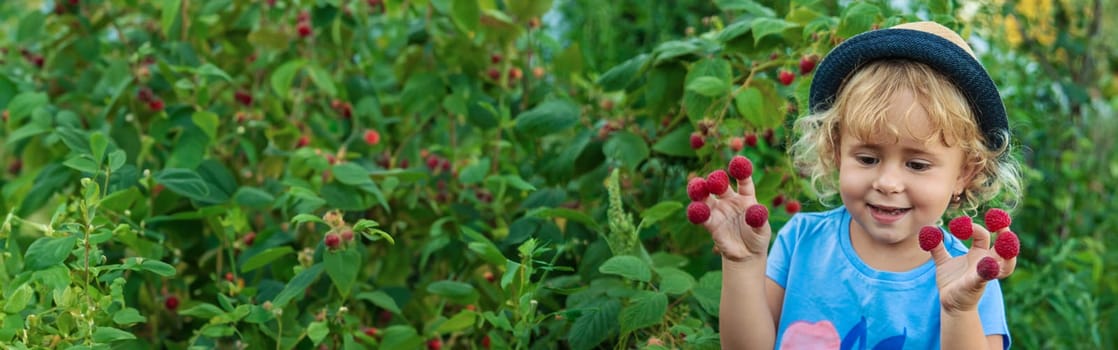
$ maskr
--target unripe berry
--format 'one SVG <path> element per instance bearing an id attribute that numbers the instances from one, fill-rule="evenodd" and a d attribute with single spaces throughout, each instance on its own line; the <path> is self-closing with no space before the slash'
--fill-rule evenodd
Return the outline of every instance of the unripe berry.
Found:
<path id="1" fill-rule="evenodd" d="M 736 153 L 741 151 L 744 147 L 745 142 L 743 137 L 732 137 L 729 141 L 729 145 L 732 152 Z"/>
<path id="2" fill-rule="evenodd" d="M 368 145 L 373 146 L 379 143 L 380 139 L 379 133 L 375 130 L 369 129 L 364 134 L 364 140 Z"/>
<path id="3" fill-rule="evenodd" d="M 345 242 L 349 242 L 353 240 L 354 238 L 354 232 L 351 230 L 347 229 L 341 232 L 341 237 L 344 243 Z"/>

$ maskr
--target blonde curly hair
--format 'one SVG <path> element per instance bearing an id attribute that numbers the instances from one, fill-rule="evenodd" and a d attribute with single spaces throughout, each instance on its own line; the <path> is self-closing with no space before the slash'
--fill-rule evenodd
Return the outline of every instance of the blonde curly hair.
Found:
<path id="1" fill-rule="evenodd" d="M 1021 186 L 1019 165 L 1011 155 L 1008 141 L 999 149 L 989 149 L 963 93 L 944 76 L 925 64 L 909 60 L 889 59 L 871 62 L 859 69 L 844 82 L 830 108 L 801 117 L 794 125 L 794 131 L 801 136 L 789 148 L 795 166 L 802 175 L 806 176 L 824 204 L 838 192 L 838 166 L 840 138 L 844 131 L 862 140 L 885 136 L 899 138 L 903 131 L 888 123 L 886 111 L 893 96 L 899 92 L 911 91 L 917 102 L 928 114 L 933 131 L 924 142 L 939 141 L 949 147 L 959 146 L 964 152 L 964 171 L 973 170 L 973 176 L 957 201 L 953 200 L 949 208 L 973 215 L 987 201 L 998 198 L 1003 206 L 1011 208 L 1019 201 Z M 1002 135 L 1006 141 L 1009 135 Z"/>

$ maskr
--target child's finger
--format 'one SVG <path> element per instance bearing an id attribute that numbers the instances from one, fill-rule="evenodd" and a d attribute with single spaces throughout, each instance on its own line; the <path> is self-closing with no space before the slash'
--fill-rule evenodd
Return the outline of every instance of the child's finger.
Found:
<path id="1" fill-rule="evenodd" d="M 949 261 L 951 257 L 943 244 L 943 233 L 938 227 L 932 226 L 924 226 L 919 233 L 919 242 L 922 249 L 931 253 L 934 261 L 937 266 Z"/>
<path id="2" fill-rule="evenodd" d="M 990 232 L 980 225 L 976 224 L 972 224 L 973 236 L 972 234 L 973 240 L 971 247 L 972 250 L 977 249 L 983 249 L 987 250 L 990 248 L 991 240 L 991 236 Z"/>
<path id="3" fill-rule="evenodd" d="M 1005 278 L 1009 276 L 1014 272 L 1016 263 L 1017 261 L 1016 257 L 1009 259 L 1003 259 L 999 257 L 994 258 L 999 261 L 1000 269 L 997 279 L 1001 279 Z"/>

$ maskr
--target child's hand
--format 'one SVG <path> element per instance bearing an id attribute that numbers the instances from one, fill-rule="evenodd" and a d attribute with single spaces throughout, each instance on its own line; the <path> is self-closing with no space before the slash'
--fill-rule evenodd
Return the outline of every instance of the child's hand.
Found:
<path id="1" fill-rule="evenodd" d="M 938 228 L 922 230 L 920 234 L 921 247 L 930 251 L 936 265 L 936 277 L 942 309 L 948 312 L 970 311 L 975 309 L 979 300 L 983 293 L 986 281 L 1005 278 L 1013 273 L 1020 246 L 1017 236 L 1008 228 L 1010 220 L 1007 214 L 999 209 L 991 209 L 986 215 L 986 227 L 973 223 L 969 217 L 959 217 L 949 222 L 949 230 L 957 237 L 964 240 L 970 238 L 973 233 L 974 240 L 970 249 L 966 255 L 951 258 L 942 243 L 942 234 Z M 991 231 L 997 232 L 998 235 L 991 252 Z"/>
<path id="2" fill-rule="evenodd" d="M 693 201 L 688 207 L 687 214 L 692 223 L 703 225 L 711 234 L 715 242 L 715 249 L 726 259 L 736 262 L 741 262 L 757 259 L 761 262 L 765 259 L 771 235 L 771 229 L 768 223 L 768 210 L 763 206 L 758 204 L 752 179 L 752 163 L 744 156 L 735 156 L 729 166 L 730 175 L 737 179 L 737 192 L 733 191 L 729 184 L 729 177 L 725 171 L 717 170 L 708 175 L 707 179 L 695 178 L 688 183 L 688 194 Z"/>

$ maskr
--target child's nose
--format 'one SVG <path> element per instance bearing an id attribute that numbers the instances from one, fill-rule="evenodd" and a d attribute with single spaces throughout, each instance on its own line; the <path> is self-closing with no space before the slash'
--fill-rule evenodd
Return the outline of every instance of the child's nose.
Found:
<path id="1" fill-rule="evenodd" d="M 873 188 L 878 191 L 888 194 L 901 192 L 904 188 L 902 177 L 902 171 L 894 167 L 890 167 L 882 167 L 880 172 L 874 181 Z"/>

